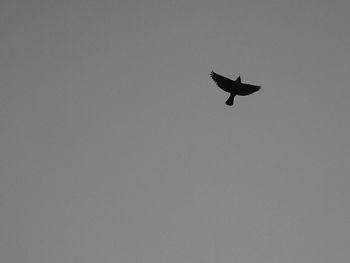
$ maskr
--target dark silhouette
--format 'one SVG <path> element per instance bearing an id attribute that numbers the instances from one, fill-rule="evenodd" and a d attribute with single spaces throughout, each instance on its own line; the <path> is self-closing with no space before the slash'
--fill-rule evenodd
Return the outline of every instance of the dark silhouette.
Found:
<path id="1" fill-rule="evenodd" d="M 262 87 L 260 86 L 242 83 L 241 80 L 240 76 L 234 81 L 218 74 L 212 71 L 211 76 L 215 83 L 223 90 L 231 94 L 230 95 L 230 96 L 225 103 L 230 106 L 234 105 L 233 104 L 234 98 L 236 95 L 243 96 L 249 95 L 257 91 Z"/>

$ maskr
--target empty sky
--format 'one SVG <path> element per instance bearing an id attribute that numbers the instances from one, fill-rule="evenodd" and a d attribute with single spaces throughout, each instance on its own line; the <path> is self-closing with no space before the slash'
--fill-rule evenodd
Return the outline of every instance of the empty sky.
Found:
<path id="1" fill-rule="evenodd" d="M 350 73 L 350 5 L 348 1 L 120 1 L 2 1 L 0 5 L 0 146 L 0 259 L 7 263 L 105 262 L 180 263 L 238 262 L 245 263 L 346 262 L 350 257 L 350 164 Z M 228 95 L 215 86 L 209 75 L 211 70 L 233 78 L 241 75 L 242 81 L 263 86 L 260 91 L 247 97 L 236 97 L 234 107 L 224 105 Z"/>

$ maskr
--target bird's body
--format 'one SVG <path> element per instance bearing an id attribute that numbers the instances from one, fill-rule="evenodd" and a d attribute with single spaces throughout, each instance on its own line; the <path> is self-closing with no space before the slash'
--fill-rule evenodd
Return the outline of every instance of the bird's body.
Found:
<path id="1" fill-rule="evenodd" d="M 223 90 L 231 94 L 230 95 L 230 96 L 226 102 L 227 105 L 231 106 L 233 105 L 234 97 L 237 95 L 242 96 L 246 96 L 251 94 L 257 91 L 262 87 L 254 85 L 243 83 L 241 81 L 240 75 L 235 81 L 220 75 L 212 71 L 211 76 L 215 83 Z"/>

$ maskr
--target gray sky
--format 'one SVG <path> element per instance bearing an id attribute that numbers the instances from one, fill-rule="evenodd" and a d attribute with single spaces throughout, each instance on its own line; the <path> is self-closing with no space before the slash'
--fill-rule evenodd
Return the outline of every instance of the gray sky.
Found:
<path id="1" fill-rule="evenodd" d="M 350 158 L 350 89 L 350 3 L 346 1 L 82 1 L 3 1 L 0 5 L 0 81 L 0 255 L 2 262 L 11 263 L 113 262 L 180 263 L 238 262 L 243 263 L 347 262 L 350 257 Z M 241 74 L 242 81 L 263 86 L 260 91 L 247 97 L 237 97 L 232 108 L 224 104 L 229 95 L 217 88 L 209 76 L 212 69 L 220 74 L 235 78 Z"/>

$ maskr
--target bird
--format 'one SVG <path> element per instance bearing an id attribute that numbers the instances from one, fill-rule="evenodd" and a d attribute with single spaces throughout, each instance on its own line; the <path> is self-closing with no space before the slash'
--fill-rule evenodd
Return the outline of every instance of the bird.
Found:
<path id="1" fill-rule="evenodd" d="M 218 87 L 227 92 L 231 94 L 225 103 L 226 105 L 231 106 L 234 104 L 234 99 L 236 95 L 242 96 L 246 96 L 251 94 L 259 90 L 260 90 L 261 86 L 243 83 L 242 84 L 241 79 L 240 75 L 235 81 L 225 77 L 218 74 L 213 71 L 212 70 L 210 75 L 211 77 L 217 85 Z"/>

